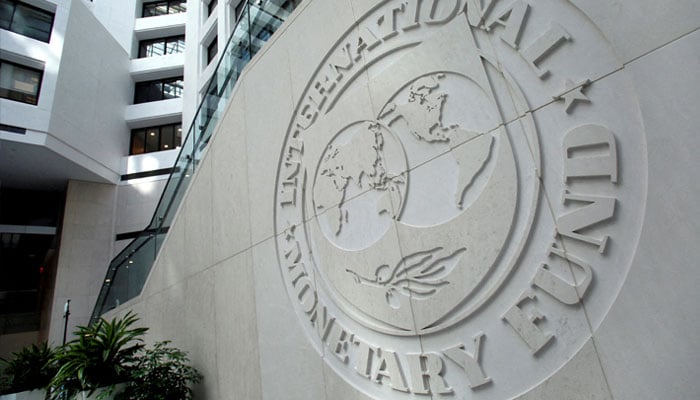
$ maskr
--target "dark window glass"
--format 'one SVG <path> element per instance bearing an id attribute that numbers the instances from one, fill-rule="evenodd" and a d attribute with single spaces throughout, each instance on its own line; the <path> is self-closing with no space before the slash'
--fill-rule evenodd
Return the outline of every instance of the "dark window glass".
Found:
<path id="1" fill-rule="evenodd" d="M 142 103 L 167 99 L 178 98 L 182 97 L 183 83 L 182 77 L 177 77 L 160 80 L 143 82 L 137 82 L 135 86 L 134 104 Z"/>
<path id="2" fill-rule="evenodd" d="M 181 124 L 177 124 L 175 125 L 174 126 L 175 132 L 175 136 L 174 143 L 175 147 L 179 146 L 181 144 L 182 140 L 182 126 Z"/>
<path id="3" fill-rule="evenodd" d="M 152 152 L 164 150 L 169 150 L 177 148 L 180 144 L 181 138 L 181 125 L 180 123 L 131 130 L 131 145 L 130 154 L 132 155 Z"/>
<path id="4" fill-rule="evenodd" d="M 159 127 L 151 128 L 146 129 L 146 141 L 145 152 L 153 152 L 159 150 Z"/>
<path id="5" fill-rule="evenodd" d="M 134 102 L 135 104 L 147 102 L 151 101 L 162 100 L 162 82 L 158 81 L 151 81 L 147 82 L 140 82 L 136 83 L 135 92 L 135 97 Z"/>
<path id="6" fill-rule="evenodd" d="M 171 1 L 169 5 L 169 9 L 168 11 L 170 14 L 187 12 L 186 11 L 186 1 Z"/>
<path id="7" fill-rule="evenodd" d="M 166 150 L 175 148 L 174 143 L 174 126 L 170 125 L 171 126 L 165 126 L 161 127 L 160 135 L 161 133 L 160 142 L 160 150 Z"/>
<path id="8" fill-rule="evenodd" d="M 162 41 L 148 41 L 146 42 L 141 42 L 139 48 L 139 58 L 158 56 L 163 55 L 165 50 L 165 43 Z"/>
<path id="9" fill-rule="evenodd" d="M 167 99 L 178 98 L 182 97 L 183 83 L 184 85 L 182 78 L 179 78 L 163 82 L 163 99 Z"/>
<path id="10" fill-rule="evenodd" d="M 0 28 L 9 30 L 22 35 L 49 43 L 54 18 L 54 14 L 50 12 L 25 4 L 12 0 L 0 0 Z"/>
<path id="11" fill-rule="evenodd" d="M 248 2 L 246 1 L 242 1 L 237 5 L 235 10 L 236 20 L 240 19 L 240 18 L 245 6 Z"/>
<path id="12" fill-rule="evenodd" d="M 155 7 L 155 15 L 163 15 L 168 14 L 168 4 L 166 3 L 164 4 L 157 4 Z"/>
<path id="13" fill-rule="evenodd" d="M 0 0 L 0 28 L 8 30 L 10 29 L 11 24 L 14 11 L 14 2 L 7 0 Z"/>
<path id="14" fill-rule="evenodd" d="M 131 131 L 131 143 L 130 154 L 140 154 L 145 152 L 145 129 L 136 129 Z"/>
<path id="15" fill-rule="evenodd" d="M 142 17 L 148 17 L 160 15 L 163 15 L 165 12 L 162 11 L 164 6 L 167 13 L 167 2 L 154 2 L 152 3 L 144 3 L 143 8 Z"/>
<path id="16" fill-rule="evenodd" d="M 142 16 L 147 17 L 171 14 L 180 13 L 186 12 L 186 0 L 171 0 L 169 1 L 161 1 L 145 3 L 144 2 L 143 7 Z"/>
<path id="17" fill-rule="evenodd" d="M 207 7 L 209 16 L 212 15 L 213 12 L 217 6 L 218 2 L 217 0 L 211 0 L 208 5 Z"/>
<path id="18" fill-rule="evenodd" d="M 35 105 L 37 104 L 43 71 L 4 61 L 0 61 L 0 97 L 3 98 Z"/>
<path id="19" fill-rule="evenodd" d="M 185 39 L 183 35 L 171 37 L 140 41 L 139 44 L 139 58 L 158 56 L 169 54 L 183 53 L 184 48 Z"/>
<path id="20" fill-rule="evenodd" d="M 215 59 L 218 51 L 218 37 L 215 37 L 212 42 L 207 48 L 207 64 L 211 63 L 211 61 Z"/>
<path id="21" fill-rule="evenodd" d="M 180 36 L 178 37 L 169 38 L 166 42 L 166 54 L 175 54 L 184 52 L 185 48 L 185 36 Z"/>

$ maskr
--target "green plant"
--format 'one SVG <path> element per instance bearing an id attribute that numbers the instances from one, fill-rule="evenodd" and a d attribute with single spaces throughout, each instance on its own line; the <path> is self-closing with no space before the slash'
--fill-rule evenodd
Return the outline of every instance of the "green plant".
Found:
<path id="1" fill-rule="evenodd" d="M 147 349 L 139 356 L 135 366 L 131 373 L 131 378 L 124 391 L 117 396 L 117 400 L 190 400 L 194 397 L 190 385 L 201 382 L 203 377 L 196 369 L 188 365 L 189 359 L 186 352 L 169 346 L 169 341 L 157 342 L 152 349 Z"/>
<path id="2" fill-rule="evenodd" d="M 130 327 L 139 319 L 129 311 L 123 318 L 110 321 L 101 318 L 98 322 L 89 326 L 79 326 L 75 334 L 77 338 L 69 342 L 58 351 L 55 359 L 60 367 L 51 382 L 51 399 L 72 398 L 82 391 L 88 391 L 91 395 L 99 388 L 109 388 L 101 393 L 97 398 L 103 398 L 113 390 L 115 384 L 123 382 L 129 379 L 132 366 L 136 360 L 136 355 L 143 346 L 142 336 L 147 332 L 148 328 L 134 328 Z"/>
<path id="3" fill-rule="evenodd" d="M 0 394 L 2 394 L 9 393 L 9 389 L 10 385 L 9 380 L 7 376 L 3 374 L 0 374 Z M 0 365 L 5 364 L 7 360 L 0 358 Z M 1 369 L 0 369 L 1 372 L 3 370 Z"/>
<path id="4" fill-rule="evenodd" d="M 11 393 L 41 389 L 45 389 L 58 369 L 54 359 L 56 351 L 45 342 L 39 345 L 33 344 L 22 349 L 18 352 L 13 353 L 11 360 L 1 360 L 2 370 L 2 377 L 0 387 L 0 393 Z"/>

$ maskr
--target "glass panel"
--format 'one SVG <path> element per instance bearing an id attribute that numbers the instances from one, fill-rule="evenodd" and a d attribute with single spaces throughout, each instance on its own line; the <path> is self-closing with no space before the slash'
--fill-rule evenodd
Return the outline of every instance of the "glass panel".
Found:
<path id="1" fill-rule="evenodd" d="M 126 281 L 126 300 L 136 297 L 140 292 L 154 261 L 157 250 L 155 236 L 151 234 L 146 238 L 142 247 L 132 255 L 127 263 L 123 264 L 119 271 L 122 275 L 121 279 Z M 117 276 L 114 282 L 118 282 Z"/>
<path id="2" fill-rule="evenodd" d="M 160 132 L 160 150 L 167 150 L 175 148 L 174 143 L 174 126 L 172 125 L 162 126 Z"/>
<path id="3" fill-rule="evenodd" d="M 175 130 L 175 135 L 174 144 L 177 148 L 181 146 L 182 138 L 182 125 L 180 124 L 176 124 L 175 126 L 174 124 Z"/>
<path id="4" fill-rule="evenodd" d="M 10 28 L 12 17 L 14 10 L 14 4 L 7 0 L 0 0 L 0 28 L 9 30 Z"/>
<path id="5" fill-rule="evenodd" d="M 145 17 L 156 16 L 156 7 L 157 3 L 147 3 L 143 5 L 143 10 L 142 17 Z"/>
<path id="6" fill-rule="evenodd" d="M 296 1 L 292 0 L 266 0 L 262 6 L 265 12 L 283 22 L 289 16 L 296 6 Z"/>
<path id="7" fill-rule="evenodd" d="M 185 41 L 184 40 L 184 36 L 176 37 L 167 39 L 167 43 L 166 47 L 165 54 L 171 54 L 182 53 L 184 50 Z"/>
<path id="8" fill-rule="evenodd" d="M 139 129 L 135 130 L 132 130 L 131 137 L 131 145 L 130 154 L 134 155 L 135 154 L 141 154 L 145 152 L 145 139 L 146 131 L 143 129 Z"/>
<path id="9" fill-rule="evenodd" d="M 167 3 L 158 3 L 155 7 L 154 11 L 154 15 L 159 16 L 168 14 L 168 8 Z"/>
<path id="10" fill-rule="evenodd" d="M 159 139 L 160 137 L 158 128 L 148 128 L 146 131 L 146 141 L 145 152 L 151 152 L 159 150 Z"/>
<path id="11" fill-rule="evenodd" d="M 157 81 L 152 82 L 140 82 L 136 83 L 135 88 L 135 92 L 134 103 L 136 104 L 153 101 L 160 100 L 162 99 L 162 83 Z"/>
<path id="12" fill-rule="evenodd" d="M 145 42 L 145 45 L 142 45 L 143 54 L 139 54 L 139 57 L 150 57 L 164 55 L 165 53 L 165 44 L 163 40 L 159 40 L 155 41 L 149 41 Z"/>
<path id="13" fill-rule="evenodd" d="M 209 85 L 207 94 L 206 94 L 199 114 L 201 121 L 198 125 L 200 128 L 200 134 L 204 131 L 209 123 L 212 117 L 216 112 L 219 101 L 218 91 L 217 86 L 216 79 L 216 75 L 215 75 Z"/>
<path id="14" fill-rule="evenodd" d="M 187 132 L 181 142 L 182 128 L 179 124 L 158 128 L 161 147 L 169 142 L 171 137 L 174 144 L 182 143 L 177 159 L 148 228 L 114 260 L 107 275 L 110 281 L 104 284 L 93 314 L 93 321 L 107 310 L 139 294 L 146 279 L 156 255 L 180 204 L 199 161 L 204 154 L 218 116 L 226 105 L 241 71 L 266 38 L 270 36 L 294 7 L 296 2 L 279 0 L 267 0 L 262 7 L 252 6 L 246 1 L 242 1 L 237 9 L 242 15 L 237 21 L 235 28 L 222 52 L 225 56 L 217 66 L 214 76 Z M 180 95 L 182 84 L 181 77 L 159 82 L 164 84 L 160 91 Z M 125 258 L 128 253 L 128 260 L 134 261 L 127 269 Z M 184 2 L 173 1 L 169 4 L 180 4 L 184 7 Z M 143 262 L 143 269 L 139 270 L 134 269 Z M 253 30 L 249 29 L 248 21 L 252 22 Z M 251 46 L 250 38 L 255 35 Z"/>
<path id="15" fill-rule="evenodd" d="M 150 52 L 149 56 L 160 56 L 166 54 L 165 51 L 165 43 L 166 42 L 158 40 L 160 41 L 154 42 L 151 46 Z"/>
<path id="16" fill-rule="evenodd" d="M 164 81 L 163 86 L 163 99 L 167 99 L 178 98 L 182 97 L 183 83 L 181 77 L 176 79 L 167 81 Z"/>
<path id="17" fill-rule="evenodd" d="M 105 279 L 104 285 L 108 287 L 108 290 L 101 306 L 103 313 L 118 307 L 121 303 L 126 301 L 127 283 L 126 279 L 124 279 L 118 269 L 116 269 L 111 277 Z"/>
<path id="18" fill-rule="evenodd" d="M 142 41 L 139 44 L 139 48 L 138 57 L 141 58 L 148 57 L 149 55 L 151 45 L 150 42 Z"/>
<path id="19" fill-rule="evenodd" d="M 38 95 L 42 72 L 37 70 L 26 68 L 18 65 L 2 62 L 0 66 L 0 97 L 8 99 L 36 105 L 38 100 Z"/>
<path id="20" fill-rule="evenodd" d="M 190 178 L 194 172 L 194 168 L 192 135 L 189 135 L 189 139 L 184 142 L 173 171 L 167 183 L 162 196 L 161 201 L 158 205 L 152 223 L 156 227 L 164 226 L 169 227 L 171 222 L 189 184 Z"/>
<path id="21" fill-rule="evenodd" d="M 14 15 L 11 28 L 14 32 L 39 40 L 43 41 L 48 43 L 50 37 L 53 20 L 53 15 L 44 11 L 33 8 L 20 4 L 18 4 Z"/>
<path id="22" fill-rule="evenodd" d="M 175 0 L 170 2 L 169 12 L 170 14 L 187 12 L 186 11 L 186 1 Z"/>
<path id="23" fill-rule="evenodd" d="M 109 267 L 98 298 L 95 310 L 93 313 L 93 319 L 97 317 L 101 314 L 117 307 L 121 304 L 130 299 L 129 294 L 129 288 L 128 273 L 130 268 L 125 267 L 135 263 L 134 255 L 148 244 L 150 236 L 145 234 L 134 239 L 112 262 Z"/>

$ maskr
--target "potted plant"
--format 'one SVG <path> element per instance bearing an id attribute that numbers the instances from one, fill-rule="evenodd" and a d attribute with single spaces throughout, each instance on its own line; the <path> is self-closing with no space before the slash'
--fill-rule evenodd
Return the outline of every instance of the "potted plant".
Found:
<path id="1" fill-rule="evenodd" d="M 45 390 L 48 386 L 52 378 L 58 369 L 54 359 L 56 351 L 45 342 L 41 344 L 32 344 L 13 354 L 11 360 L 0 360 L 0 370 L 2 371 L 0 383 L 0 399 L 43 399 L 45 395 Z M 10 393 L 15 394 L 10 397 Z"/>
<path id="2" fill-rule="evenodd" d="M 116 396 L 116 400 L 191 400 L 193 396 L 191 385 L 200 382 L 203 377 L 196 369 L 188 365 L 189 361 L 187 353 L 170 346 L 169 340 L 155 343 L 153 348 L 141 352 L 131 372 L 131 376 L 123 392 Z"/>
<path id="3" fill-rule="evenodd" d="M 51 400 L 73 399 L 80 393 L 84 398 L 97 393 L 97 399 L 103 399 L 112 394 L 117 384 L 125 382 L 129 379 L 132 367 L 136 360 L 136 355 L 143 346 L 142 336 L 147 332 L 147 328 L 131 328 L 138 318 L 129 311 L 123 318 L 110 321 L 101 318 L 98 322 L 89 326 L 79 326 L 75 334 L 77 338 L 69 342 L 57 352 L 55 359 L 60 367 L 50 384 Z"/>

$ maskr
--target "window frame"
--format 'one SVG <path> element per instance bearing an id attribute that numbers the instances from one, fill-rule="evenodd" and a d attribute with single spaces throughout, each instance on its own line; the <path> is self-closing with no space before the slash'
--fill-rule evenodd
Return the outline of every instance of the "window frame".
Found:
<path id="1" fill-rule="evenodd" d="M 147 81 L 135 82 L 134 97 L 133 104 L 138 104 L 149 103 L 149 102 L 166 100 L 174 98 L 182 98 L 182 95 L 170 98 L 165 98 L 165 85 L 169 83 L 180 81 L 183 84 L 180 91 L 184 90 L 184 76 L 177 76 L 175 77 L 171 77 Z M 160 87 L 160 96 L 156 99 L 152 99 L 148 96 L 143 96 L 144 93 L 139 93 L 139 87 L 146 87 L 149 85 L 155 84 L 157 83 Z M 141 101 L 137 101 L 142 97 L 148 97 L 150 100 Z"/>
<path id="2" fill-rule="evenodd" d="M 211 43 L 206 47 L 206 54 L 207 62 L 206 64 L 207 66 L 212 63 L 213 60 L 216 60 L 218 53 L 218 35 L 213 38 L 213 39 Z M 212 55 L 212 50 L 215 50 L 213 54 Z"/>
<path id="3" fill-rule="evenodd" d="M 9 19 L 9 24 L 8 28 L 0 27 L 2 29 L 7 30 L 26 37 L 46 43 L 49 43 L 52 36 L 55 19 L 55 11 L 51 11 L 29 4 L 16 0 L 0 0 L 12 5 L 12 12 Z M 24 7 L 30 10 L 36 11 L 46 16 L 50 16 L 51 21 L 49 25 L 48 36 L 46 39 L 31 36 L 13 29 L 18 6 Z"/>
<path id="4" fill-rule="evenodd" d="M 138 155 L 171 150 L 176 149 L 182 145 L 182 123 L 180 122 L 168 124 L 132 129 L 130 133 L 129 155 Z M 149 131 L 157 131 L 156 135 L 157 145 L 155 150 L 147 150 L 149 147 L 147 143 L 149 135 Z M 164 143 L 164 129 L 168 128 L 172 128 L 172 148 L 162 148 L 169 143 Z M 143 133 L 142 152 L 134 152 L 135 137 L 140 133 Z"/>
<path id="5" fill-rule="evenodd" d="M 144 2 L 142 5 L 142 10 L 141 17 L 144 18 L 160 16 L 174 14 L 182 13 L 187 11 L 186 0 L 159 0 L 157 1 Z M 158 4 L 162 4 L 164 3 L 166 7 L 166 12 L 162 14 L 146 15 L 146 11 L 149 6 L 155 6 Z M 184 11 L 175 12 L 171 12 L 171 7 L 175 4 L 179 5 L 184 7 Z"/>
<path id="6" fill-rule="evenodd" d="M 210 17 L 213 13 L 213 12 L 218 6 L 218 0 L 210 0 L 210 1 L 207 5 L 207 10 L 208 12 L 207 17 Z"/>
<path id="7" fill-rule="evenodd" d="M 34 102 L 26 101 L 8 97 L 0 96 L 0 98 L 7 100 L 14 101 L 35 106 L 37 106 L 39 101 L 43 80 L 44 70 L 39 69 L 31 67 L 21 64 L 3 59 L 0 59 L 0 70 L 2 70 L 2 64 L 8 64 L 14 67 L 19 67 L 23 69 L 38 73 L 39 77 L 36 93 L 34 96 L 35 98 Z M 0 90 L 2 90 L 1 86 Z"/>
<path id="8" fill-rule="evenodd" d="M 184 53 L 185 47 L 185 35 L 175 35 L 173 36 L 143 40 L 139 41 L 138 46 L 138 59 L 143 58 L 158 57 L 162 55 L 159 55 L 142 55 L 142 50 L 143 46 L 145 46 L 157 43 L 163 43 L 163 55 L 178 54 Z M 174 42 L 179 42 L 181 39 L 183 43 L 181 52 L 169 53 L 167 51 L 169 43 Z"/>

